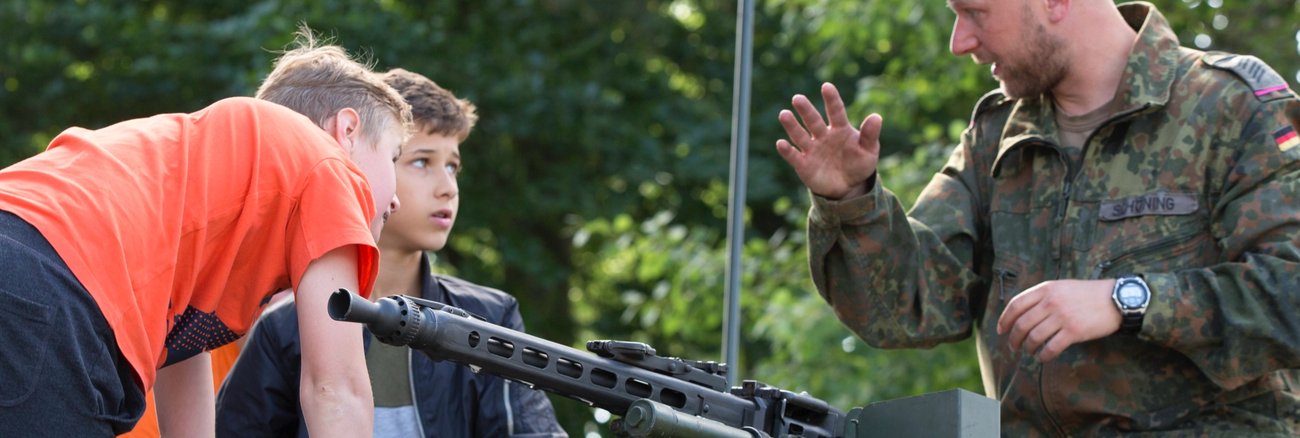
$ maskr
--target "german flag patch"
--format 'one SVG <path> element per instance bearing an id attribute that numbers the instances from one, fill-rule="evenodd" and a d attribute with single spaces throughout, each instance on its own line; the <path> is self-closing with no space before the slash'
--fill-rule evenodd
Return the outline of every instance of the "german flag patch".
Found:
<path id="1" fill-rule="evenodd" d="M 1292 126 L 1287 126 L 1278 130 L 1273 133 L 1274 138 L 1280 150 L 1286 152 L 1300 144 L 1300 138 Z"/>

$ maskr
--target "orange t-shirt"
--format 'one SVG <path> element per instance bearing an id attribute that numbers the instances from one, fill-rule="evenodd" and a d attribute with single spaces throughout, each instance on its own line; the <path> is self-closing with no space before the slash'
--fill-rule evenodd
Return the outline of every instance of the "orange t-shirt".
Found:
<path id="1" fill-rule="evenodd" d="M 247 331 L 271 294 L 297 285 L 308 264 L 331 250 L 346 246 L 357 247 L 360 294 L 367 297 L 377 271 L 377 250 L 368 225 L 376 210 L 368 182 L 337 142 L 303 116 L 281 106 L 249 98 L 229 98 L 192 114 L 168 114 L 122 122 L 99 130 L 69 129 L 54 139 L 46 151 L 0 171 L 0 210 L 12 212 L 38 228 L 97 302 L 144 390 L 152 387 L 156 369 L 231 342 Z"/>

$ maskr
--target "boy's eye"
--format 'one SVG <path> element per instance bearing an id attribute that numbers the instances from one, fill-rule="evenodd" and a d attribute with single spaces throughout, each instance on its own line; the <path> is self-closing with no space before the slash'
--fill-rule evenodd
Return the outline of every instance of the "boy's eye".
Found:
<path id="1" fill-rule="evenodd" d="M 424 158 L 420 158 L 412 161 L 411 163 L 414 167 L 422 169 L 428 167 L 428 160 Z"/>
<path id="2" fill-rule="evenodd" d="M 454 177 L 458 175 L 460 170 L 460 165 L 456 163 L 449 163 L 445 165 L 445 171 L 450 175 Z"/>

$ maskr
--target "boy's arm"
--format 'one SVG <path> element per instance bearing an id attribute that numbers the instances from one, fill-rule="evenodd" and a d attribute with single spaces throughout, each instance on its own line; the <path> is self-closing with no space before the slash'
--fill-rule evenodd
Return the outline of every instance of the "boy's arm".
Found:
<path id="1" fill-rule="evenodd" d="M 373 429 L 373 400 L 364 358 L 362 335 L 353 324 L 334 321 L 327 314 L 328 295 L 340 288 L 358 291 L 356 248 L 352 246 L 344 246 L 331 251 L 307 265 L 296 293 L 302 353 L 300 399 L 305 421 L 312 436 L 333 436 L 348 437 L 371 436 Z"/>
<path id="2" fill-rule="evenodd" d="M 174 436 L 215 437 L 215 398 L 213 393 L 212 374 L 210 356 L 206 351 L 192 357 L 159 370 L 154 388 L 155 403 L 161 436 Z"/>

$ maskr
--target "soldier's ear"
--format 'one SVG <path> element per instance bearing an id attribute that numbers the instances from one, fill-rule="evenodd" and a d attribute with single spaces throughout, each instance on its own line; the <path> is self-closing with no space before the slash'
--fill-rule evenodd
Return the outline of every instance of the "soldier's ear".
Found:
<path id="1" fill-rule="evenodd" d="M 1073 0 L 1035 0 L 1043 2 L 1045 7 L 1046 17 L 1051 24 L 1058 24 L 1067 17 L 1073 5 Z"/>

